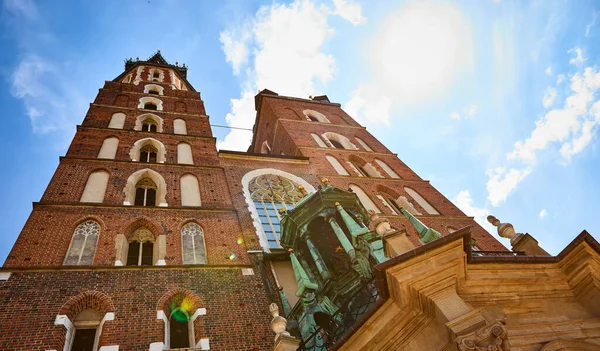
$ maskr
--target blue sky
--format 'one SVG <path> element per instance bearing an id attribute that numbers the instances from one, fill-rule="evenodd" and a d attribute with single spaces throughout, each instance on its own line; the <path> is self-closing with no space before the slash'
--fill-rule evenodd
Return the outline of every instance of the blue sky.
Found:
<path id="1" fill-rule="evenodd" d="M 4 0 L 0 9 L 0 101 L 2 161 L 6 168 L 0 175 L 5 191 L 0 207 L 0 260 L 5 258 L 31 211 L 31 202 L 39 200 L 68 144 L 103 82 L 121 74 L 125 57 L 147 58 L 159 48 L 167 60 L 189 65 L 188 80 L 200 91 L 212 123 L 251 128 L 255 116 L 252 96 L 265 87 L 284 95 L 303 96 L 326 94 L 362 123 L 405 162 L 466 212 L 490 229 L 484 217 L 491 213 L 514 224 L 516 231 L 531 233 L 549 252 L 556 254 L 585 228 L 598 238 L 600 225 L 594 218 L 600 201 L 598 129 L 600 122 L 600 77 L 598 40 L 600 36 L 600 4 L 592 1 L 450 1 L 363 1 L 354 0 L 228 1 L 217 2 L 140 0 L 120 1 L 50 1 Z M 214 128 L 219 148 L 245 150 L 251 138 L 246 132 Z"/>

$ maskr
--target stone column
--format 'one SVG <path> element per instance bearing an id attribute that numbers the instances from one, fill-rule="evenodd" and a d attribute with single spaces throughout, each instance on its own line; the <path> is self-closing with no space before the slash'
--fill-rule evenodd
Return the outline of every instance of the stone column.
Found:
<path id="1" fill-rule="evenodd" d="M 320 274 L 324 282 L 328 281 L 331 277 L 327 267 L 320 253 L 314 245 L 308 236 L 305 236 L 305 239 L 307 246 Z"/>

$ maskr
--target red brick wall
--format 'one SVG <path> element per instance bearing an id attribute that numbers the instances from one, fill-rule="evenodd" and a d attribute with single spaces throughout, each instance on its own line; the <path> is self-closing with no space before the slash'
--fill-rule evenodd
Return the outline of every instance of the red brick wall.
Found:
<path id="1" fill-rule="evenodd" d="M 86 290 L 95 290 L 108 296 L 114 306 L 115 320 L 104 322 L 101 345 L 119 345 L 119 350 L 128 351 L 148 350 L 150 343 L 164 341 L 164 322 L 157 319 L 157 306 L 161 297 L 173 290 L 181 288 L 192 291 L 200 297 L 207 314 L 199 317 L 203 324 L 197 323 L 196 337 L 209 338 L 211 350 L 271 350 L 274 336 L 268 325 L 272 318 L 268 311 L 269 300 L 263 286 L 260 273 L 256 268 L 254 276 L 242 276 L 241 267 L 222 268 L 192 267 L 164 269 L 120 268 L 101 270 L 27 272 L 14 272 L 8 281 L 0 282 L 3 298 L 0 309 L 6 317 L 0 320 L 0 332 L 3 350 L 20 350 L 24 351 L 53 349 L 62 350 L 64 342 L 65 328 L 53 324 L 64 303 Z"/>

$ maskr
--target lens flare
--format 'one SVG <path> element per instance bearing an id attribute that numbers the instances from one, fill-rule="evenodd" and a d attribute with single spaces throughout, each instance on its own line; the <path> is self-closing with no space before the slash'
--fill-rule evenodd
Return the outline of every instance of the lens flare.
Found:
<path id="1" fill-rule="evenodd" d="M 231 260 L 234 260 L 237 256 L 233 253 L 231 254 L 230 254 L 228 258 Z"/>
<path id="2" fill-rule="evenodd" d="M 241 245 L 243 242 L 243 238 L 238 238 L 237 240 L 237 244 Z"/>

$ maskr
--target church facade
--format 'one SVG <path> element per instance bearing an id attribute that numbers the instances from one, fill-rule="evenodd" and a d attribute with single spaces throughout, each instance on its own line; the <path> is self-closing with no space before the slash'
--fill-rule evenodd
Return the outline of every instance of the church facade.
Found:
<path id="1" fill-rule="evenodd" d="M 517 233 L 510 224 L 489 218 L 513 249 L 509 250 L 418 175 L 327 96 L 304 98 L 282 96 L 265 89 L 255 96 L 256 117 L 252 142 L 247 152 L 217 150 L 202 97 L 187 80 L 187 67 L 168 63 L 159 52 L 146 60 L 126 60 L 125 71 L 100 89 L 40 201 L 34 203 L 33 210 L 0 272 L 1 345 L 5 350 L 107 351 L 128 350 L 484 350 L 600 350 L 600 245 L 585 231 L 557 257 L 550 257 L 529 234 Z"/>

